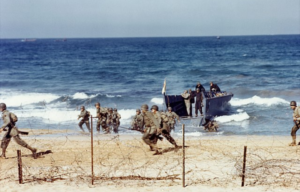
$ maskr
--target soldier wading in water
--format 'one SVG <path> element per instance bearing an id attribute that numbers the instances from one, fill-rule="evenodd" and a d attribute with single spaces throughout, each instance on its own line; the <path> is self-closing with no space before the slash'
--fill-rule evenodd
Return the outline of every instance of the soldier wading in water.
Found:
<path id="1" fill-rule="evenodd" d="M 289 144 L 289 146 L 295 146 L 296 144 L 296 132 L 299 130 L 300 126 L 300 107 L 297 107 L 297 105 L 296 101 L 291 101 L 290 104 L 291 108 L 294 112 L 293 111 L 293 116 L 294 126 L 293 126 L 291 131 L 292 141 L 293 139 L 292 143 Z M 300 142 L 297 144 L 300 145 Z"/>
<path id="2" fill-rule="evenodd" d="M 2 154 L 0 157 L 5 158 L 6 158 L 6 150 L 12 138 L 16 141 L 16 143 L 32 151 L 33 156 L 36 160 L 37 156 L 36 153 L 37 149 L 33 148 L 20 138 L 18 129 L 17 128 L 15 125 L 16 121 L 17 122 L 17 116 L 7 110 L 6 109 L 6 104 L 4 103 L 0 103 L 0 110 L 2 113 L 3 124 L 1 128 L 0 129 L 0 134 L 5 128 L 7 131 L 3 138 L 2 139 L 1 146 L 2 150 Z"/>

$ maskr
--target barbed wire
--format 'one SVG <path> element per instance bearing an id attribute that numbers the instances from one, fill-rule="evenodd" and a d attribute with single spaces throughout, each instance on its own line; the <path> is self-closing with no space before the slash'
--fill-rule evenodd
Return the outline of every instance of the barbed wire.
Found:
<path id="1" fill-rule="evenodd" d="M 243 163 L 243 145 L 248 146 L 246 170 L 246 186 L 270 186 L 291 187 L 299 190 L 300 168 L 300 163 L 299 159 L 300 147 L 288 147 L 289 138 L 273 135 L 269 136 L 257 136 L 247 135 L 244 136 L 202 137 L 196 139 L 192 137 L 186 137 L 186 185 L 203 185 L 223 187 L 234 186 L 240 186 Z M 95 185 L 142 186 L 172 186 L 181 184 L 182 164 L 182 149 L 176 149 L 166 141 L 159 142 L 158 146 L 162 148 L 163 155 L 155 156 L 143 142 L 141 136 L 113 134 L 109 135 L 94 133 L 94 175 Z M 62 130 L 51 130 L 49 126 L 46 132 L 32 128 L 32 122 L 28 121 L 31 137 L 21 136 L 30 145 L 41 151 L 51 150 L 53 152 L 41 156 L 37 159 L 33 159 L 29 150 L 22 148 L 12 141 L 7 152 L 8 159 L 0 159 L 0 182 L 16 182 L 18 173 L 16 150 L 21 149 L 23 154 L 23 178 L 25 184 L 40 184 L 44 182 L 53 182 L 61 180 L 68 184 L 89 184 L 92 178 L 90 165 L 91 161 L 90 135 L 87 133 L 79 135 L 77 131 L 63 130 L 63 125 L 58 125 Z M 175 136 L 176 143 L 181 144 L 181 136 Z M 39 137 L 43 134 L 55 135 L 50 137 Z M 270 124 L 270 134 L 272 134 L 272 124 Z"/>

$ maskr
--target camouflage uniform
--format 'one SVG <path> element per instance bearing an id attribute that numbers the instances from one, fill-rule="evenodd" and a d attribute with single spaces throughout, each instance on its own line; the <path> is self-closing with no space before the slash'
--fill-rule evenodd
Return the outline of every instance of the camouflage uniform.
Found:
<path id="1" fill-rule="evenodd" d="M 295 141 L 296 139 L 296 133 L 298 130 L 300 126 L 300 106 L 299 106 L 297 107 L 296 107 L 293 113 L 293 118 L 296 118 L 296 122 L 295 122 L 296 124 L 292 127 L 291 134 L 292 137 Z"/>
<path id="2" fill-rule="evenodd" d="M 157 137 L 156 132 L 157 134 L 157 130 L 160 127 L 158 122 L 155 118 L 152 112 L 146 111 L 144 112 L 143 113 L 145 127 L 145 131 L 144 134 L 142 138 L 144 142 L 148 145 L 149 145 L 151 150 L 156 151 L 158 150 L 157 145 Z"/>
<path id="3" fill-rule="evenodd" d="M 171 130 L 175 130 L 175 126 L 176 122 L 175 119 L 179 120 L 179 116 L 174 112 L 173 111 L 171 112 L 167 111 L 169 112 L 166 112 L 166 114 L 168 118 L 168 124 L 170 128 L 170 132 Z"/>
<path id="4" fill-rule="evenodd" d="M 168 122 L 169 124 L 169 119 L 167 115 L 165 114 L 167 113 L 161 112 L 160 115 L 161 119 L 162 127 L 160 131 L 163 136 L 173 145 L 176 147 L 177 147 L 177 145 L 175 141 L 171 135 L 170 134 L 170 128 Z M 158 113 L 157 111 L 156 113 Z"/>
<path id="5" fill-rule="evenodd" d="M 135 115 L 133 119 L 131 124 L 133 129 L 142 130 L 143 130 L 144 124 L 144 119 L 142 114 L 139 114 Z"/>
<path id="6" fill-rule="evenodd" d="M 107 125 L 109 130 L 111 126 L 113 130 L 116 133 L 118 133 L 118 128 L 120 124 L 121 115 L 118 113 L 114 111 L 115 112 L 109 112 L 107 115 Z"/>
<path id="7" fill-rule="evenodd" d="M 6 127 L 7 131 L 2 139 L 1 146 L 3 152 L 5 156 L 5 152 L 12 138 L 16 141 L 16 143 L 32 151 L 35 159 L 36 157 L 36 149 L 28 145 L 25 141 L 20 138 L 18 129 L 17 128 L 15 125 L 15 122 L 12 121 L 10 113 L 8 110 L 4 110 L 3 112 L 2 110 L 2 118 L 4 123 L 1 128 L 1 129 Z"/>
<path id="8" fill-rule="evenodd" d="M 107 109 L 102 107 L 98 107 L 100 108 L 97 108 L 96 112 L 97 114 L 96 116 L 98 117 L 97 126 L 97 131 L 100 132 L 100 124 L 102 127 L 102 131 L 108 133 L 109 133 L 109 129 L 106 124 L 107 113 Z"/>
<path id="9" fill-rule="evenodd" d="M 89 117 L 89 113 L 85 110 L 83 111 L 81 111 L 80 116 L 79 114 L 78 118 L 82 118 L 78 125 L 79 125 L 80 128 L 83 132 L 84 130 L 82 126 L 85 122 L 87 128 L 89 131 L 90 133 L 90 128 Z"/>

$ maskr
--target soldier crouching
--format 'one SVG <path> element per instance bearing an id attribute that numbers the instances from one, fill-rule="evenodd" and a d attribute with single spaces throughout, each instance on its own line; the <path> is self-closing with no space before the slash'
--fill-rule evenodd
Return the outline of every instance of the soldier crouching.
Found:
<path id="1" fill-rule="evenodd" d="M 33 148 L 20 138 L 18 129 L 17 128 L 15 125 L 16 119 L 15 122 L 12 118 L 12 113 L 11 113 L 7 110 L 6 109 L 6 104 L 2 103 L 0 103 L 0 110 L 2 113 L 3 124 L 1 128 L 0 129 L 0 133 L 6 128 L 7 128 L 7 132 L 4 136 L 1 143 L 2 153 L 2 154 L 0 157 L 5 158 L 6 158 L 6 150 L 12 138 L 16 141 L 16 143 L 32 151 L 33 156 L 35 159 L 37 158 L 36 153 L 37 149 Z"/>

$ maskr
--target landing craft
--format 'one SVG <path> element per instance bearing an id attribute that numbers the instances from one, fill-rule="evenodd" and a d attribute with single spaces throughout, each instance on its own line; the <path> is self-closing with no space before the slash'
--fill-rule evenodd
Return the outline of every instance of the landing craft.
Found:
<path id="1" fill-rule="evenodd" d="M 209 92 L 202 92 L 203 100 L 203 105 L 204 105 L 202 109 L 203 111 L 203 116 L 197 117 L 200 118 L 200 122 L 199 126 L 203 126 L 206 122 L 213 120 L 214 117 L 219 116 L 226 114 L 226 111 L 229 105 L 228 103 L 234 95 L 235 94 L 229 93 L 225 92 L 227 91 L 224 91 L 215 93 Z M 167 108 L 168 107 L 172 107 L 172 110 L 176 113 L 181 117 L 186 119 L 188 115 L 183 97 L 180 95 L 167 95 L 163 88 L 164 102 Z"/>

